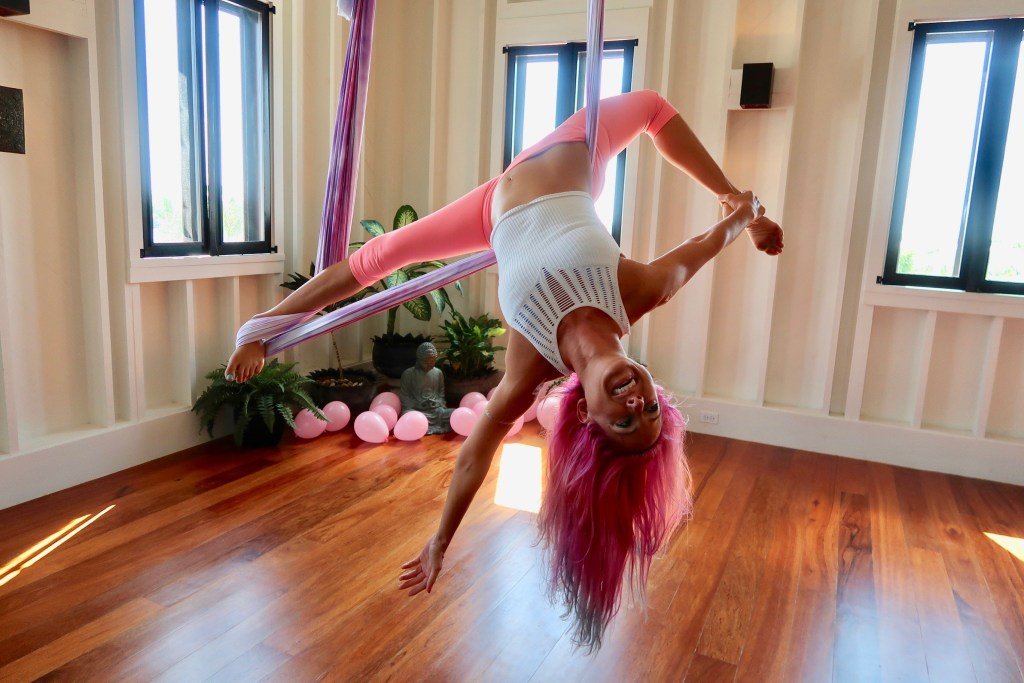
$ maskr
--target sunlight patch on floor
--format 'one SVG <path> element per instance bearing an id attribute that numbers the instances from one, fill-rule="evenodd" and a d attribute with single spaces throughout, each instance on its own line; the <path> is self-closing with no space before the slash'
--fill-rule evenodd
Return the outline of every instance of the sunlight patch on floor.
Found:
<path id="1" fill-rule="evenodd" d="M 1002 547 L 1013 555 L 1019 560 L 1024 562 L 1024 538 L 1001 535 L 988 532 L 984 532 L 987 537 L 994 542 Z"/>
<path id="2" fill-rule="evenodd" d="M 535 513 L 539 512 L 541 499 L 541 451 L 539 447 L 515 443 L 510 443 L 503 446 L 500 457 L 497 487 L 494 502 L 498 505 Z"/>
<path id="3" fill-rule="evenodd" d="M 87 515 L 74 519 L 58 531 L 35 544 L 8 562 L 0 568 L 0 587 L 14 579 L 24 570 L 29 568 L 51 553 L 68 540 L 90 525 L 116 506 L 112 504 L 95 515 Z"/>

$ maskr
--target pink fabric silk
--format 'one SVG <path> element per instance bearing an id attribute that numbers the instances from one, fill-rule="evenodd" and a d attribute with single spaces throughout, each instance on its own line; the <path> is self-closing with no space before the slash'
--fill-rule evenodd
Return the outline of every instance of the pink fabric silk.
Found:
<path id="1" fill-rule="evenodd" d="M 345 258 L 349 241 L 369 71 L 375 0 L 345 0 L 339 3 L 339 10 L 351 12 L 352 20 L 345 62 L 331 157 L 316 269 L 321 270 Z M 314 319 L 315 312 L 253 319 L 250 332 L 256 334 L 275 333 L 267 342 L 265 353 L 269 356 L 340 327 L 384 311 L 495 264 L 494 252 L 484 251 Z M 588 45 L 600 47 L 587 51 L 585 94 L 588 144 L 593 159 L 597 128 L 601 57 L 603 50 L 603 28 L 604 0 L 588 0 Z"/>

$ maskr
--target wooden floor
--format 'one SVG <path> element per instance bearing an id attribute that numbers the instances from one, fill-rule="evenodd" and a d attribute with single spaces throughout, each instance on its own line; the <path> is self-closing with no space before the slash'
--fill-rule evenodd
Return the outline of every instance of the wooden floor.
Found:
<path id="1" fill-rule="evenodd" d="M 533 514 L 494 505 L 498 460 L 450 549 L 434 592 L 410 598 L 395 588 L 399 565 L 414 556 L 436 527 L 459 440 L 432 436 L 417 444 L 359 445 L 348 432 L 274 450 L 241 452 L 217 442 L 0 512 L 0 562 L 6 563 L 79 518 L 113 507 L 78 534 L 0 586 L 0 680 L 252 680 L 621 681 L 1021 681 L 1024 662 L 1024 563 L 984 533 L 1024 538 L 1024 489 L 698 435 L 690 436 L 689 452 L 698 492 L 695 518 L 651 569 L 647 619 L 636 608 L 620 611 L 598 656 L 573 654 L 558 609 L 547 604 Z M 540 446 L 535 427 L 526 429 L 519 441 Z"/>

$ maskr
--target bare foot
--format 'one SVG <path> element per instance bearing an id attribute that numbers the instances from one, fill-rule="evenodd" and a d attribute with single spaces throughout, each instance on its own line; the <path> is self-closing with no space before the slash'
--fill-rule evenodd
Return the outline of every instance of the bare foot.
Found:
<path id="1" fill-rule="evenodd" d="M 746 229 L 755 247 L 769 255 L 779 255 L 783 249 L 783 231 L 779 225 L 767 217 L 762 215 L 749 224 Z"/>
<path id="2" fill-rule="evenodd" d="M 244 383 L 261 371 L 265 360 L 265 345 L 260 341 L 254 341 L 236 348 L 228 362 L 225 374 L 226 380 Z"/>

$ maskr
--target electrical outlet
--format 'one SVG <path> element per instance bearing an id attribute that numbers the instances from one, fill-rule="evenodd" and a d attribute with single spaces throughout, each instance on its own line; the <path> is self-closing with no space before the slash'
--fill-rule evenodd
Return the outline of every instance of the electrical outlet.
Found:
<path id="1" fill-rule="evenodd" d="M 703 411 L 700 415 L 700 420 L 702 423 L 713 424 L 718 424 L 719 420 L 718 412 L 713 412 Z"/>

